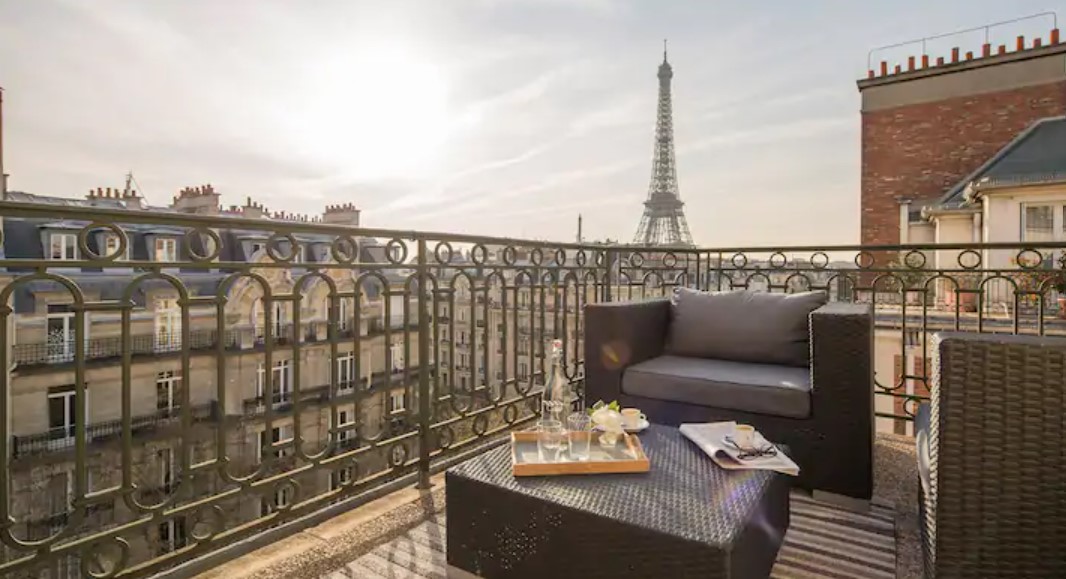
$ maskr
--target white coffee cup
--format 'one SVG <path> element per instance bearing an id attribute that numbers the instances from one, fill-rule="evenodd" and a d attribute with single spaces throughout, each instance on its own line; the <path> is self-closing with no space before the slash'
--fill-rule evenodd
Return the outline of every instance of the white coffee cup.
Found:
<path id="1" fill-rule="evenodd" d="M 637 408 L 626 408 L 621 411 L 623 422 L 623 426 L 626 428 L 638 428 L 641 424 L 642 421 L 646 420 L 646 416 Z"/>
<path id="2" fill-rule="evenodd" d="M 733 440 L 737 447 L 746 450 L 754 448 L 755 444 L 755 430 L 753 426 L 744 424 L 736 424 L 733 435 Z"/>

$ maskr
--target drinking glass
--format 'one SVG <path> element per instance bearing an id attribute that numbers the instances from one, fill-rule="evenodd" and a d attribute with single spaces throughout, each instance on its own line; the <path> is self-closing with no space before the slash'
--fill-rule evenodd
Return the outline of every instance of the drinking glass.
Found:
<path id="1" fill-rule="evenodd" d="M 591 427 L 592 423 L 589 415 L 583 412 L 578 412 L 570 415 L 567 420 L 569 448 L 570 459 L 576 461 L 587 461 L 590 457 Z"/>
<path id="2" fill-rule="evenodd" d="M 559 460 L 559 454 L 563 447 L 566 436 L 566 432 L 561 421 L 557 420 L 546 419 L 539 422 L 537 430 L 538 434 L 537 438 L 538 452 L 542 461 L 549 462 L 555 462 Z"/>

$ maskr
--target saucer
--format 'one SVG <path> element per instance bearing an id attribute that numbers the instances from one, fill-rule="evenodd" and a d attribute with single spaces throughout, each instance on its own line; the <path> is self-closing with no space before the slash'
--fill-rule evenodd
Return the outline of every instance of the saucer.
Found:
<path id="1" fill-rule="evenodd" d="M 637 433 L 641 432 L 650 426 L 649 420 L 643 419 L 634 427 L 629 427 L 623 426 L 624 430 L 629 433 Z"/>
<path id="2" fill-rule="evenodd" d="M 647 429 L 650 425 L 649 420 L 644 419 L 639 422 L 637 426 L 633 427 L 627 427 L 623 426 L 623 429 L 625 432 L 633 434 L 641 432 Z M 598 432 L 604 430 L 599 425 L 593 427 L 593 430 Z"/>

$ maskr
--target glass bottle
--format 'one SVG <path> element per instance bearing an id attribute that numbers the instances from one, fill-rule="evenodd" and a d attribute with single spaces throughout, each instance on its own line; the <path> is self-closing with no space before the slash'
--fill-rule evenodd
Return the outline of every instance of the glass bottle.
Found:
<path id="1" fill-rule="evenodd" d="M 542 420 L 556 420 L 562 422 L 569 412 L 571 404 L 569 382 L 565 376 L 562 367 L 563 349 L 561 340 L 556 339 L 551 342 L 551 368 L 542 395 Z"/>

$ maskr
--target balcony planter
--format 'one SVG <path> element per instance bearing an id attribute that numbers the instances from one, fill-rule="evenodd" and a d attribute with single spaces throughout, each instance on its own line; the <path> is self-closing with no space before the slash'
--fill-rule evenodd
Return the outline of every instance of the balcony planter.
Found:
<path id="1" fill-rule="evenodd" d="M 1057 317 L 1061 319 L 1066 319 L 1066 297 L 1060 296 L 1057 300 L 1058 310 Z"/>

